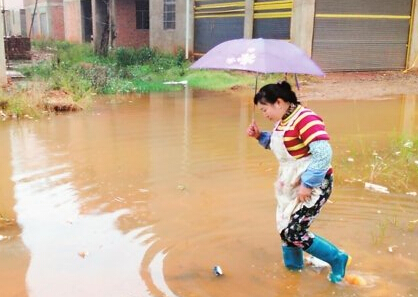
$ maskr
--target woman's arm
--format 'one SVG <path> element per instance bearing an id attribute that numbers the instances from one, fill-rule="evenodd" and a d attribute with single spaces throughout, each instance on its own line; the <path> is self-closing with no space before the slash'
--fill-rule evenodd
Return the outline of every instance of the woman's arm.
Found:
<path id="1" fill-rule="evenodd" d="M 311 162 L 306 171 L 301 175 L 301 181 L 304 186 L 308 188 L 314 188 L 320 186 L 327 172 L 331 165 L 332 153 L 332 149 L 328 140 L 317 140 L 319 141 L 314 141 L 309 144 L 310 152 L 312 156 Z"/>
<path id="2" fill-rule="evenodd" d="M 261 132 L 254 119 L 247 129 L 247 135 L 250 137 L 252 137 L 258 140 L 259 144 L 263 146 L 264 148 L 269 149 L 270 149 L 270 145 L 271 133 L 269 132 Z"/>
<path id="3" fill-rule="evenodd" d="M 271 134 L 272 133 L 263 131 L 264 132 L 260 132 L 258 139 L 259 144 L 265 148 L 266 149 L 270 149 Z"/>

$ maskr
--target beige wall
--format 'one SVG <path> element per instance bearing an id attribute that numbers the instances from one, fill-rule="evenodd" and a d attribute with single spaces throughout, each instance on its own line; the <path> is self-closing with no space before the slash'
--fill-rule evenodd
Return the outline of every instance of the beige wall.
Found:
<path id="1" fill-rule="evenodd" d="M 6 30 L 6 34 L 7 36 L 16 35 L 14 36 L 19 35 L 26 36 L 26 20 L 25 11 L 22 9 L 18 9 L 14 10 L 6 10 L 5 15 Z"/>
<path id="2" fill-rule="evenodd" d="M 244 38 L 249 39 L 251 39 L 253 36 L 254 15 L 254 0 L 245 0 L 245 8 L 244 27 Z"/>
<path id="3" fill-rule="evenodd" d="M 291 42 L 298 46 L 307 53 L 308 57 L 312 55 L 312 47 L 314 26 L 315 8 L 315 0 L 293 0 L 292 16 L 291 23 L 290 36 Z"/>
<path id="4" fill-rule="evenodd" d="M 82 26 L 81 17 L 81 5 L 80 0 L 64 0 L 63 4 L 64 10 L 64 22 L 65 40 L 70 42 L 81 43 L 83 42 Z"/>
<path id="5" fill-rule="evenodd" d="M 7 84 L 6 65 L 5 55 L 4 42 L 0 42 L 0 86 L 3 86 Z M 3 31 L 4 33 L 3 22 L 0 22 L 0 40 L 3 40 L 4 38 Z"/>
<path id="6" fill-rule="evenodd" d="M 411 68 L 418 69 L 418 0 L 414 1 L 415 5 L 415 7 L 413 7 L 413 11 L 414 19 L 412 20 L 411 37 L 410 47 L 409 52 L 407 64 L 407 68 Z"/>
<path id="7" fill-rule="evenodd" d="M 6 10 L 13 10 L 22 9 L 24 8 L 24 4 L 23 0 L 2 0 L 4 1 L 4 5 Z"/>
<path id="8" fill-rule="evenodd" d="M 176 29 L 163 30 L 163 0 L 158 1 L 150 1 L 150 47 L 159 49 L 163 51 L 175 53 L 179 48 L 185 49 L 186 41 L 186 1 L 189 1 L 190 5 L 189 26 L 189 51 L 192 51 L 193 39 L 193 20 L 192 22 L 193 5 L 191 0 L 176 1 Z"/>
<path id="9" fill-rule="evenodd" d="M 34 20 L 34 25 L 32 30 L 32 34 L 31 38 L 50 38 L 56 40 L 65 40 L 64 23 L 64 19 L 63 0 L 39 0 L 37 7 L 36 14 Z M 32 20 L 32 17 L 35 6 L 35 0 L 24 0 L 24 2 L 26 13 L 26 21 L 27 31 L 29 35 L 29 33 Z"/>

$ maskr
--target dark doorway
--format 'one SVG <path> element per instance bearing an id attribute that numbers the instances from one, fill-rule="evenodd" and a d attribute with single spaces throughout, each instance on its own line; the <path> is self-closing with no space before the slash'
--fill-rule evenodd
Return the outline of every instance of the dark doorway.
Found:
<path id="1" fill-rule="evenodd" d="M 82 0 L 81 3 L 82 25 L 83 23 L 83 41 L 86 42 L 91 42 L 92 40 L 93 29 L 92 22 L 92 5 L 91 0 Z"/>

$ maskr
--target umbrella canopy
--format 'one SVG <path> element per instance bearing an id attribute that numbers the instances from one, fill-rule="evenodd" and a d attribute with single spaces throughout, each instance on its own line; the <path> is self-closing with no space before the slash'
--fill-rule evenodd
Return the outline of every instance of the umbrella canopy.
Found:
<path id="1" fill-rule="evenodd" d="M 194 63 L 189 67 L 192 69 L 209 69 L 242 70 L 260 73 L 284 73 L 307 74 L 324 76 L 324 74 L 311 58 L 306 55 L 300 48 L 286 41 L 273 39 L 265 39 L 259 38 L 257 39 L 236 39 L 227 41 L 220 44 L 211 49 Z"/>

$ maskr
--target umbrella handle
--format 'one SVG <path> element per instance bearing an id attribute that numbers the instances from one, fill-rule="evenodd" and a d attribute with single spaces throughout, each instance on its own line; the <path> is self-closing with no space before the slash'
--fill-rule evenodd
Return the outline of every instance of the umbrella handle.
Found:
<path id="1" fill-rule="evenodd" d="M 256 74 L 255 87 L 254 97 L 257 93 L 258 77 L 258 71 Z M 254 121 L 255 117 L 255 103 L 253 103 L 252 116 L 252 121 Z"/>

